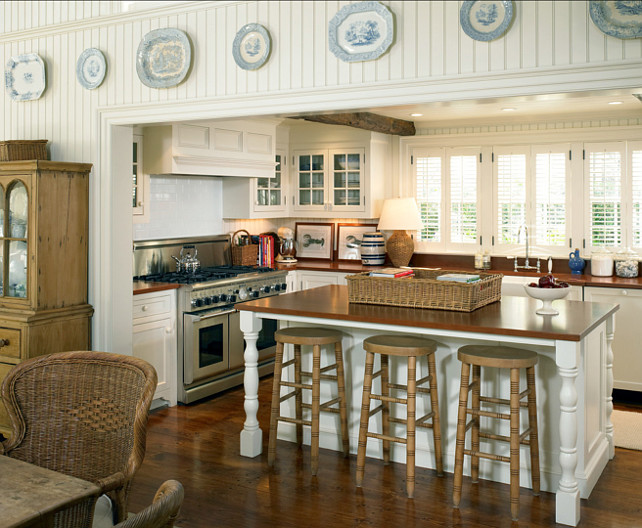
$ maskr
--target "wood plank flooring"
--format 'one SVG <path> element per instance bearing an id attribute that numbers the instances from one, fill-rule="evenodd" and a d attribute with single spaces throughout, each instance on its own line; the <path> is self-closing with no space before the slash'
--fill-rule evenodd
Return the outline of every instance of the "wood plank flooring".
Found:
<path id="1" fill-rule="evenodd" d="M 277 445 L 277 464 L 271 471 L 267 465 L 267 430 L 272 377 L 261 379 L 259 420 L 264 429 L 263 454 L 253 460 L 239 456 L 239 436 L 244 420 L 242 387 L 195 404 L 157 410 L 149 417 L 146 459 L 133 482 L 129 510 L 137 512 L 150 503 L 156 490 L 164 480 L 171 478 L 181 481 L 185 488 L 185 499 L 177 525 L 182 528 L 343 527 L 466 527 L 497 528 L 521 526 L 535 528 L 555 526 L 555 496 L 547 492 L 535 498 L 528 489 L 522 489 L 520 500 L 520 522 L 514 524 L 509 518 L 509 486 L 482 480 L 474 486 L 465 478 L 460 510 L 451 508 L 452 474 L 439 479 L 434 471 L 417 467 L 415 499 L 410 500 L 405 497 L 405 466 L 400 464 L 383 465 L 382 461 L 367 459 L 365 485 L 359 489 L 354 484 L 356 455 L 345 459 L 339 453 L 321 449 L 318 478 L 311 477 L 309 470 L 309 447 L 298 448 L 292 443 L 279 441 Z M 616 448 L 616 456 L 608 465 L 590 498 L 581 502 L 581 528 L 642 528 L 642 452 Z"/>

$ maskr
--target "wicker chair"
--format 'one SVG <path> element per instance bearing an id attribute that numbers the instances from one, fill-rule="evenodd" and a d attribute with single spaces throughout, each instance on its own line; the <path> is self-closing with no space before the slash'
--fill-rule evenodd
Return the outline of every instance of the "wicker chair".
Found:
<path id="1" fill-rule="evenodd" d="M 9 456 L 95 483 L 109 496 L 114 504 L 114 523 L 126 519 L 128 495 L 133 477 L 144 459 L 148 413 L 157 384 L 157 373 L 149 363 L 134 357 L 102 352 L 81 351 L 51 354 L 27 360 L 12 368 L 3 381 L 2 396 L 12 423 L 12 435 L 0 445 L 0 451 Z M 90 525 L 96 497 L 91 504 L 68 509 L 56 515 L 55 526 L 64 527 Z"/>
<path id="2" fill-rule="evenodd" d="M 172 528 L 180 510 L 184 496 L 184 492 L 182 484 L 175 480 L 166 480 L 160 487 L 156 493 L 152 504 L 136 514 L 131 516 L 126 520 L 116 525 L 114 528 Z"/>

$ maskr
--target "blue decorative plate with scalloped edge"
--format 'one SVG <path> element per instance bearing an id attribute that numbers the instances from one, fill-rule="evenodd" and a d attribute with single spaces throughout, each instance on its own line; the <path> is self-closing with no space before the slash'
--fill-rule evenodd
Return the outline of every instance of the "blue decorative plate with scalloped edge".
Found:
<path id="1" fill-rule="evenodd" d="M 506 32 L 512 21 L 514 14 L 513 5 L 512 1 L 486 0 L 476 1 L 465 1 L 462 5 L 460 11 L 460 23 L 462 28 L 467 35 L 476 40 L 483 41 L 491 41 L 501 36 Z"/>
<path id="2" fill-rule="evenodd" d="M 105 78 L 106 70 L 106 61 L 102 52 L 95 48 L 88 48 L 83 51 L 79 57 L 76 66 L 76 74 L 78 82 L 86 89 L 92 90 L 100 86 Z"/>
<path id="3" fill-rule="evenodd" d="M 30 53 L 11 57 L 7 63 L 5 73 L 5 83 L 6 91 L 13 101 L 25 101 L 38 99 L 44 91 L 46 86 L 46 79 L 45 66 L 43 60 L 35 53 Z"/>
<path id="4" fill-rule="evenodd" d="M 593 22 L 602 32 L 610 36 L 622 39 L 629 39 L 642 37 L 642 0 L 598 1 L 593 0 L 589 2 L 590 10 L 590 15 Z"/>
<path id="5" fill-rule="evenodd" d="M 145 35 L 138 48 L 136 58 L 136 68 L 139 79 L 147 86 L 153 88 L 166 88 L 178 85 L 186 78 L 191 62 L 191 44 L 187 36 L 183 31 L 173 28 L 163 28 L 151 31 Z"/>
<path id="6" fill-rule="evenodd" d="M 334 55 L 345 62 L 362 61 L 376 59 L 386 52 L 392 43 L 394 34 L 394 24 L 392 12 L 381 3 L 374 1 L 366 1 L 358 3 L 346 5 L 332 18 L 329 24 L 329 47 Z"/>

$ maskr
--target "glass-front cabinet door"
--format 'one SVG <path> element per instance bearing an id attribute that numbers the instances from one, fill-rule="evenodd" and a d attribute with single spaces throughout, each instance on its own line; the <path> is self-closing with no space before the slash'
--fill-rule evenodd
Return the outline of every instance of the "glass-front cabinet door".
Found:
<path id="1" fill-rule="evenodd" d="M 350 151 L 342 151 L 330 150 L 329 155 L 332 166 L 332 175 L 330 179 L 331 184 L 332 210 L 360 211 L 365 208 L 364 193 L 364 173 L 363 169 L 364 165 L 364 149 L 355 149 Z"/>
<path id="2" fill-rule="evenodd" d="M 322 151 L 316 152 L 299 152 L 295 153 L 295 179 L 296 183 L 295 196 L 295 208 L 307 210 L 327 210 L 328 203 L 327 194 L 327 179 L 326 168 L 327 152 Z"/>
<path id="3" fill-rule="evenodd" d="M 0 275 L 0 291 L 3 298 L 26 298 L 28 291 L 27 285 L 28 257 L 28 230 L 29 194 L 25 183 L 19 180 L 7 181 L 8 185 L 0 185 L 0 205 L 2 209 L 0 213 L 2 248 L 0 252 L 0 266 L 2 271 Z"/>
<path id="4" fill-rule="evenodd" d="M 275 156 L 275 169 L 273 178 L 256 178 L 255 201 L 253 210 L 256 212 L 274 212 L 285 211 L 287 202 L 286 165 L 286 156 L 284 152 L 277 150 Z"/>

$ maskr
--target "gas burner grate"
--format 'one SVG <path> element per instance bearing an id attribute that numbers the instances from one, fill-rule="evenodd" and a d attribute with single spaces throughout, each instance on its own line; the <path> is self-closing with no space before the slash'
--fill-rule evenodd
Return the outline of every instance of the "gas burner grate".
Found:
<path id="1" fill-rule="evenodd" d="M 183 284 L 190 284 L 234 278 L 240 275 L 251 273 L 264 273 L 276 271 L 275 269 L 267 267 L 235 266 L 230 265 L 221 265 L 212 267 L 202 268 L 194 273 L 181 273 L 175 272 L 159 273 L 134 277 L 134 280 L 138 280 L 148 282 L 163 282 Z"/>

